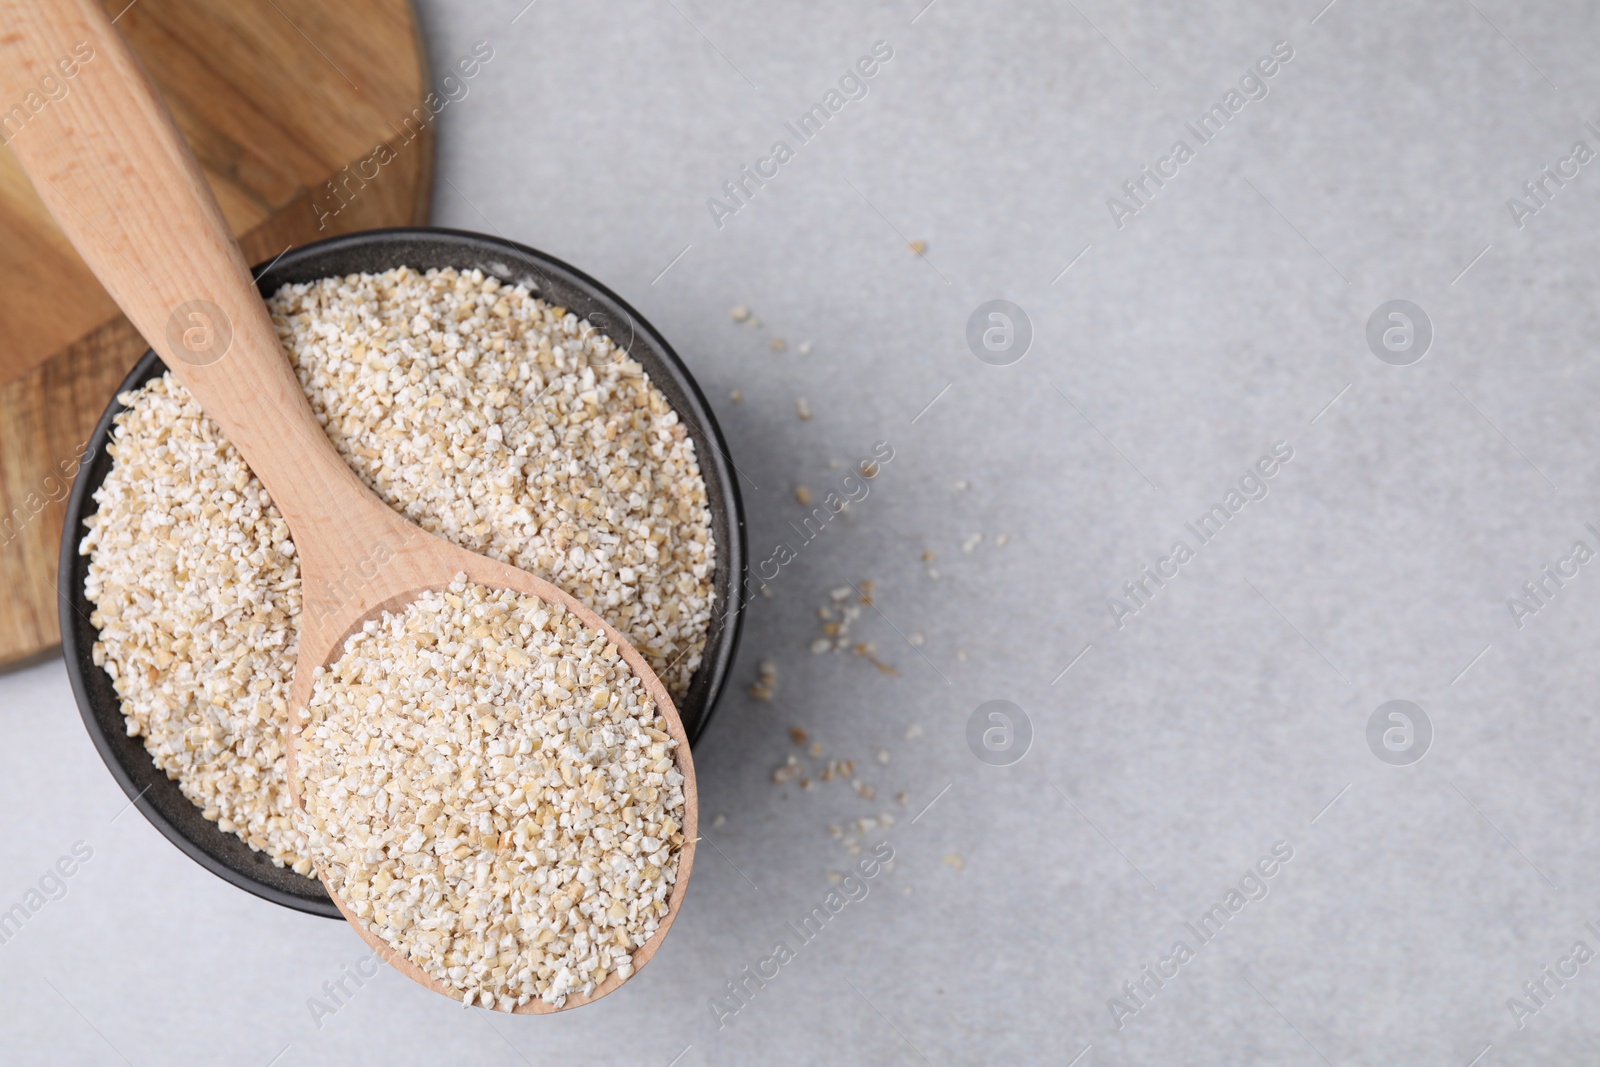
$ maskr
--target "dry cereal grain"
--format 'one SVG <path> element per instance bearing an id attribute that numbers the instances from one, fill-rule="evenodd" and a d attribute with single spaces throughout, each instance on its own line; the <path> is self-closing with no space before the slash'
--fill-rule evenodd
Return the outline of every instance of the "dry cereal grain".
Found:
<path id="1" fill-rule="evenodd" d="M 626 979 L 666 913 L 686 835 L 685 782 L 664 717 L 614 644 L 564 608 L 531 595 L 486 588 L 459 576 L 447 589 L 429 591 L 398 612 L 386 612 L 346 641 L 341 659 L 317 672 L 295 766 L 307 810 L 311 849 L 326 880 L 369 930 L 465 1002 L 509 1010 L 534 998 L 559 1008 L 571 993 L 589 994 L 612 973 Z"/>
<path id="2" fill-rule="evenodd" d="M 643 654 L 676 700 L 682 698 L 700 663 L 713 606 L 716 551 L 705 488 L 692 442 L 676 414 L 637 362 L 578 317 L 479 272 L 398 270 L 284 286 L 268 303 L 281 339 L 319 420 L 343 457 L 381 498 L 419 524 L 455 543 L 540 575 L 579 597 L 626 636 Z M 113 459 L 79 550 L 90 557 L 86 589 L 100 633 L 92 654 L 113 679 L 130 730 L 203 813 L 281 865 L 306 873 L 312 869 L 286 788 L 283 740 L 298 634 L 299 574 L 287 526 L 241 457 L 177 380 L 165 375 L 123 395 L 108 451 Z"/>
<path id="3" fill-rule="evenodd" d="M 301 603 L 299 574 L 286 524 L 230 443 L 177 381 L 164 376 L 121 398 L 128 409 L 117 416 L 109 448 L 115 464 L 94 496 L 97 506 L 80 549 L 91 557 L 85 587 L 99 635 L 91 654 L 114 682 L 130 736 L 141 736 L 154 761 L 206 815 L 282 866 L 310 875 L 311 866 L 287 790 L 284 741 Z"/>

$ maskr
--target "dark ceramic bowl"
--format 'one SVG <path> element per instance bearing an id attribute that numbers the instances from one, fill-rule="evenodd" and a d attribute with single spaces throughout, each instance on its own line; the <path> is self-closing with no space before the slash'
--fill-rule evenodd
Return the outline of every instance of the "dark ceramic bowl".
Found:
<path id="1" fill-rule="evenodd" d="M 380 272 L 397 267 L 479 269 L 514 284 L 523 284 L 549 302 L 566 307 L 603 330 L 641 364 L 676 411 L 693 440 L 707 490 L 717 548 L 714 614 L 701 663 L 678 710 L 691 742 L 699 737 L 727 680 L 741 630 L 746 559 L 744 515 L 733 466 L 717 424 L 692 376 L 664 339 L 626 303 L 597 281 L 556 259 L 508 241 L 472 233 L 439 229 L 411 228 L 370 231 L 332 239 L 287 252 L 261 273 L 257 285 L 264 298 L 285 284 L 358 273 Z M 97 635 L 84 589 L 88 560 L 78 552 L 86 517 L 94 513 L 93 495 L 113 465 L 106 448 L 113 418 L 123 408 L 114 398 L 95 429 L 88 458 L 78 475 L 68 504 L 59 573 L 60 609 L 64 656 L 82 717 L 111 774 L 150 822 L 193 860 L 238 887 L 281 905 L 330 918 L 341 918 L 319 881 L 273 865 L 266 857 L 207 819 L 150 757 L 141 738 L 130 738 L 111 679 L 91 658 Z M 166 366 L 152 350 L 143 357 L 117 392 L 133 389 L 165 372 Z"/>

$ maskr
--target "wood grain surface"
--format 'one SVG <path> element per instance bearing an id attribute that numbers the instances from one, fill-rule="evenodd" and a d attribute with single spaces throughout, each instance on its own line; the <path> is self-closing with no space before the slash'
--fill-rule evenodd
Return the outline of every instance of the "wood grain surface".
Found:
<path id="1" fill-rule="evenodd" d="M 432 189 L 433 133 L 423 101 L 429 77 L 410 0 L 349 0 L 333 6 L 309 0 L 136 0 L 108 0 L 103 6 L 141 58 L 198 161 L 248 262 L 266 262 L 292 246 L 359 229 L 426 223 Z M 59 642 L 55 578 L 66 496 L 90 434 L 116 387 L 147 347 L 71 248 L 8 150 L 0 152 L 0 590 L 0 668 L 25 664 L 51 652 Z M 0 140 L 23 137 L 55 100 L 67 99 L 76 78 L 61 75 L 26 92 L 14 87 L 0 103 Z M 348 169 L 386 143 L 394 154 L 374 179 L 363 181 Z"/>

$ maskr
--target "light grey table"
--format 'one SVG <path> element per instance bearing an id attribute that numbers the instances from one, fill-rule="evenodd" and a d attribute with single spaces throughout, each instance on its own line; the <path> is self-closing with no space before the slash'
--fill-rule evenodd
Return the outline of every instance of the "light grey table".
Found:
<path id="1" fill-rule="evenodd" d="M 349 929 L 248 898 L 192 864 L 128 808 L 83 734 L 59 663 L 0 678 L 0 908 L 20 900 L 76 842 L 93 854 L 0 953 L 0 1058 L 9 1063 L 902 1063 L 1488 1065 L 1592 1063 L 1600 1044 L 1600 914 L 1595 766 L 1600 563 L 1579 563 L 1573 543 L 1600 551 L 1597 323 L 1600 145 L 1599 16 L 1591 5 L 1470 0 L 1024 4 L 823 2 L 754 8 L 718 0 L 643 0 L 620 5 L 424 3 L 436 70 L 490 41 L 494 57 L 439 117 L 438 223 L 505 234 L 565 258 L 617 288 L 670 338 L 706 387 L 743 474 L 755 559 L 798 537 L 797 485 L 821 495 L 880 440 L 894 449 L 867 497 L 794 554 L 753 604 L 735 681 L 698 753 L 707 837 L 684 913 L 663 953 L 622 992 L 585 1011 L 544 1019 L 467 1013 L 391 974 L 335 986 L 365 952 Z M 830 589 L 876 583 L 853 632 L 896 676 L 849 652 L 812 654 Z M 843 781 L 776 784 L 798 728 L 877 791 L 870 802 Z M 999 298 L 1022 310 L 993 325 L 999 353 L 967 343 L 969 317 Z M 848 884 L 852 837 L 893 850 L 893 867 Z M 838 911 L 805 942 L 789 927 L 837 892 Z M 774 700 L 745 696 L 763 658 L 778 668 Z M 880 40 L 893 56 L 827 97 Z M 972 717 L 993 699 L 1021 708 L 1005 722 Z M 1219 504 L 1214 536 L 1189 528 Z"/>

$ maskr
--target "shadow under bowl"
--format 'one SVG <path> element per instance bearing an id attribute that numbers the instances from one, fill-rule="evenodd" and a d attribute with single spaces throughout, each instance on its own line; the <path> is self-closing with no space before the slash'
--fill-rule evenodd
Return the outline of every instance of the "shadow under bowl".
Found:
<path id="1" fill-rule="evenodd" d="M 686 367 L 659 333 L 632 308 L 599 282 L 555 258 L 509 241 L 468 232 L 431 228 L 394 228 L 337 237 L 286 252 L 258 276 L 257 287 L 265 298 L 286 284 L 408 267 L 421 271 L 437 268 L 477 269 L 513 285 L 524 285 L 546 302 L 567 308 L 603 331 L 641 365 L 672 406 L 693 441 L 707 493 L 716 550 L 713 615 L 700 665 L 677 709 L 692 744 L 702 734 L 731 669 L 743 620 L 746 560 L 745 521 L 734 468 L 711 410 Z M 64 657 L 77 703 L 90 735 L 112 775 L 147 819 L 191 859 L 235 886 L 289 908 L 337 919 L 342 918 L 320 881 L 279 866 L 207 818 L 154 761 L 140 737 L 130 737 L 111 677 L 93 662 L 92 649 L 100 634 L 90 622 L 93 607 L 83 592 L 89 559 L 78 552 L 87 518 L 97 510 L 93 497 L 113 465 L 107 450 L 114 417 L 124 409 L 114 396 L 96 427 L 68 503 L 59 570 L 60 618 Z M 119 395 L 163 374 L 167 367 L 153 350 L 146 353 L 117 390 Z"/>

